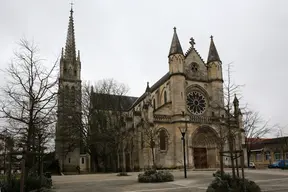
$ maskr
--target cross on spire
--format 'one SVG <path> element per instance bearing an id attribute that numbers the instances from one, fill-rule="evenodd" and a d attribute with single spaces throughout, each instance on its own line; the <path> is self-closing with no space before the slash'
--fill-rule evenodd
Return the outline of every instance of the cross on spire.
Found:
<path id="1" fill-rule="evenodd" d="M 195 44 L 196 44 L 194 38 L 192 37 L 191 36 L 190 40 L 189 44 L 190 43 L 193 48 Z"/>
<path id="2" fill-rule="evenodd" d="M 176 32 L 176 27 L 173 28 L 174 32 Z"/>
<path id="3" fill-rule="evenodd" d="M 73 12 L 73 6 L 74 4 L 71 0 L 70 6 L 71 4 L 71 10 L 69 11 Z"/>

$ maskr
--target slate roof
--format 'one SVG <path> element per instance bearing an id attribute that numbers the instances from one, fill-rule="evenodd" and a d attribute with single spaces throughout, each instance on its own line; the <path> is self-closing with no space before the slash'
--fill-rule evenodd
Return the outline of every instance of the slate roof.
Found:
<path id="1" fill-rule="evenodd" d="M 92 100 L 93 108 L 96 109 L 101 110 L 105 110 L 128 111 L 130 107 L 137 99 L 137 97 L 128 96 L 118 95 L 103 94 L 99 93 L 94 93 L 92 96 Z"/>
<path id="2" fill-rule="evenodd" d="M 214 61 L 219 61 L 221 62 L 218 52 L 214 43 L 213 36 L 211 36 L 211 39 L 209 51 L 207 60 L 207 64 Z"/>
<path id="3" fill-rule="evenodd" d="M 155 83 L 150 87 L 150 92 L 154 92 L 157 89 L 163 84 L 170 78 L 170 74 L 168 71 L 166 74 Z M 143 93 L 131 106 L 129 110 L 131 109 L 141 102 L 145 97 L 145 93 Z"/>
<path id="4" fill-rule="evenodd" d="M 176 31 L 176 27 L 174 27 L 174 32 L 171 44 L 169 53 L 168 58 L 171 55 L 178 54 L 182 54 L 183 56 L 183 51 L 181 45 Z"/>
<path id="5" fill-rule="evenodd" d="M 264 140 L 263 143 L 266 144 L 281 144 L 285 143 L 286 144 L 287 143 L 288 145 L 288 137 L 277 137 L 279 138 L 275 138 Z"/>

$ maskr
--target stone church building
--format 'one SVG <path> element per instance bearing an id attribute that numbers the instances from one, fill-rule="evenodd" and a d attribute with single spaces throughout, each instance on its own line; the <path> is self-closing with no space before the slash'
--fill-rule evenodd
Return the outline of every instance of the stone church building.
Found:
<path id="1" fill-rule="evenodd" d="M 214 168 L 219 167 L 219 149 L 216 144 L 219 140 L 219 127 L 215 120 L 216 117 L 224 116 L 226 114 L 216 109 L 216 106 L 224 107 L 222 63 L 214 42 L 212 35 L 211 37 L 207 60 L 205 62 L 196 49 L 194 38 L 190 39 L 190 48 L 184 53 L 175 27 L 170 48 L 168 53 L 167 72 L 155 83 L 151 85 L 147 82 L 147 87 L 143 94 L 139 97 L 135 97 L 121 96 L 123 101 L 125 101 L 125 125 L 127 129 L 132 130 L 132 140 L 125 141 L 123 149 L 118 156 L 118 166 L 132 170 L 136 168 L 142 169 L 153 165 L 153 155 L 150 148 L 143 144 L 145 139 L 144 128 L 157 129 L 154 144 L 154 159 L 156 166 L 168 168 L 175 168 L 183 166 L 183 149 L 180 128 L 187 128 L 186 135 L 186 160 L 188 168 Z M 59 95 L 59 101 L 57 131 L 66 130 L 73 126 L 73 120 L 69 119 L 69 111 L 65 110 L 62 104 L 67 103 L 71 109 L 78 111 L 81 117 L 81 105 L 71 107 L 74 103 L 63 95 L 70 92 L 81 97 L 81 67 L 80 54 L 76 55 L 73 15 L 72 9 L 69 22 L 66 46 L 60 62 Z M 79 139 L 79 146 L 74 146 L 73 152 L 69 151 L 64 154 L 63 149 L 64 144 L 60 142 L 60 134 L 56 134 L 56 158 L 60 159 L 60 164 L 68 168 L 79 166 L 83 170 L 91 170 L 91 158 L 81 150 Z M 244 136 L 243 131 L 237 138 L 236 144 L 241 147 L 243 146 Z M 236 110 L 240 104 L 235 96 L 234 105 Z M 241 129 L 241 114 L 238 120 L 238 129 Z M 223 162 L 228 165 L 227 157 Z M 93 107 L 98 107 L 95 103 Z M 139 140 L 142 142 L 135 142 Z"/>

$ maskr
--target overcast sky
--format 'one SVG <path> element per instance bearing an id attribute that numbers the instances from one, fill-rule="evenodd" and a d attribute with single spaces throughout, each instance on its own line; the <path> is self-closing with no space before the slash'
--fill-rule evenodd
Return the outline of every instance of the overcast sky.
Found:
<path id="1" fill-rule="evenodd" d="M 286 120 L 288 91 L 285 85 L 288 71 L 287 57 L 288 53 L 288 14 L 287 10 L 288 0 L 244 0 L 240 1 L 222 0 L 126 0 L 74 0 L 74 11 L 76 42 L 76 48 L 81 51 L 82 69 L 82 79 L 96 81 L 105 78 L 113 78 L 120 82 L 127 84 L 130 88 L 129 96 L 140 96 L 144 91 L 148 80 L 152 85 L 168 71 L 168 61 L 167 57 L 173 33 L 173 27 L 177 26 L 177 30 L 184 52 L 189 48 L 189 40 L 192 36 L 196 42 L 195 47 L 206 61 L 210 39 L 210 35 L 213 35 L 221 59 L 224 65 L 233 62 L 233 80 L 238 84 L 246 84 L 242 91 L 243 98 L 242 103 L 249 103 L 250 107 L 257 111 L 266 119 L 271 119 L 272 123 L 288 124 Z M 12 56 L 18 40 L 23 37 L 34 40 L 41 50 L 42 56 L 50 61 L 54 61 L 59 56 L 61 49 L 65 44 L 70 6 L 70 0 L 51 0 L 47 1 L 39 0 L 0 0 L 0 60 L 1 68 L 5 67 Z"/>

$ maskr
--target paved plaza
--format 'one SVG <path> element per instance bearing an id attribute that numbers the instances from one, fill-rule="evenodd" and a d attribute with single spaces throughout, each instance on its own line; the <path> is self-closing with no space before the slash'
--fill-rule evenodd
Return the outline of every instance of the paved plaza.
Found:
<path id="1" fill-rule="evenodd" d="M 115 174 L 94 174 L 80 175 L 58 176 L 52 176 L 54 188 L 56 192 L 115 192 L 166 192 L 164 191 L 172 192 L 205 192 L 209 184 L 213 179 L 212 175 L 213 171 L 188 171 L 188 179 L 183 179 L 183 171 L 173 171 L 173 175 L 175 176 L 175 181 L 166 183 L 137 183 L 137 176 L 140 173 L 129 173 L 131 176 L 124 176 L 120 177 Z M 260 185 L 261 189 L 265 192 L 288 192 L 288 171 L 276 170 L 245 170 L 246 178 L 253 180 Z"/>

